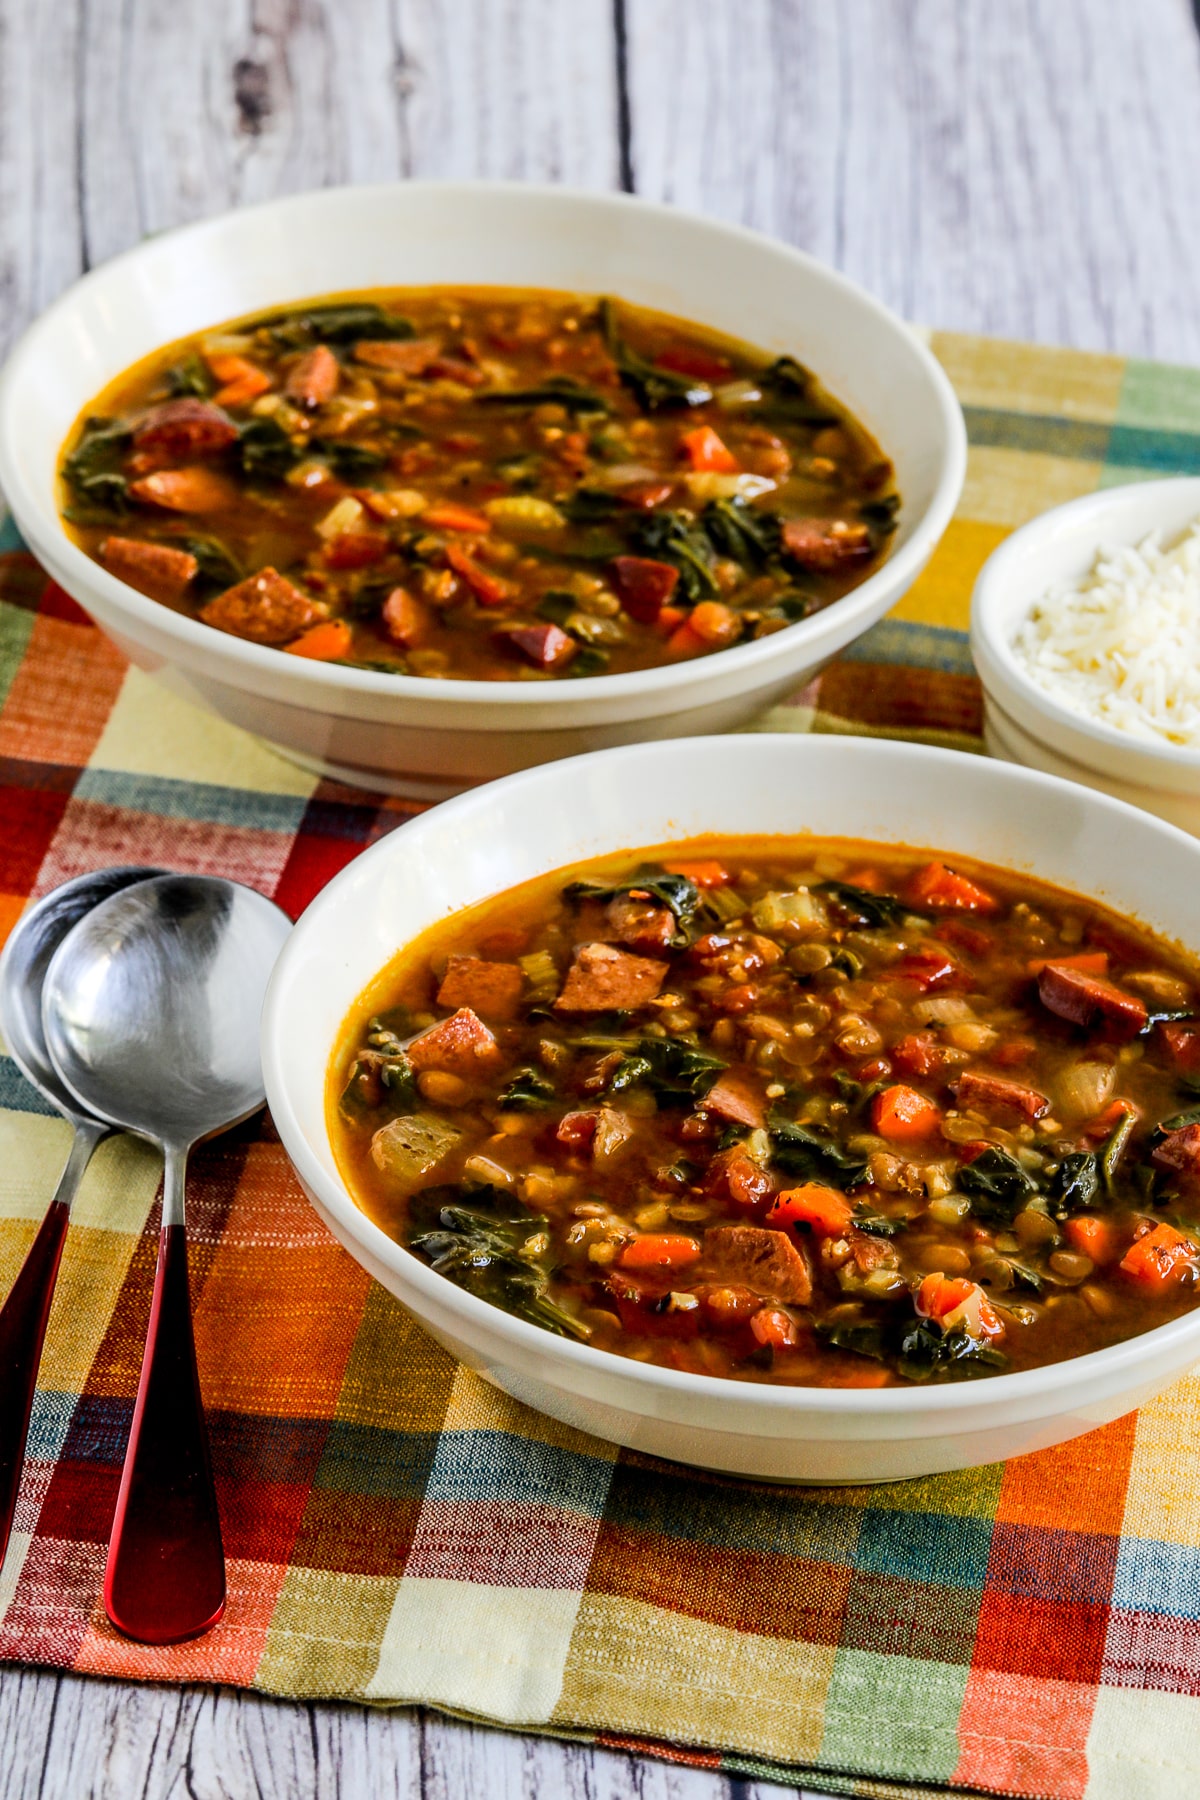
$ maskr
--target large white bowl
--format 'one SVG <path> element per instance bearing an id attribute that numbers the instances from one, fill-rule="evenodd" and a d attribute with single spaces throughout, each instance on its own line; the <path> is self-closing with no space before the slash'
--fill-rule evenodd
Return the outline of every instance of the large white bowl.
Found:
<path id="1" fill-rule="evenodd" d="M 616 743 L 728 729 L 794 688 L 887 611 L 918 575 L 951 518 L 966 466 L 962 412 L 939 365 L 900 321 L 853 284 L 798 252 L 749 232 L 623 197 L 505 184 L 407 183 L 316 192 L 233 213 L 150 240 L 76 283 L 23 337 L 0 382 L 0 486 L 36 556 L 134 661 L 176 689 L 324 773 L 430 799 L 530 764 Z M 157 347 L 231 317 L 336 290 L 407 284 L 483 284 L 603 292 L 683 315 L 772 351 L 797 353 L 871 430 L 895 464 L 904 507 L 890 556 L 850 597 L 774 636 L 685 665 L 558 683 L 433 681 L 313 663 L 227 636 L 145 598 L 86 556 L 65 534 L 56 508 L 55 465 L 63 440 L 81 409 L 118 373 Z"/>
<path id="2" fill-rule="evenodd" d="M 1155 745 L 1090 718 L 1061 703 L 1033 681 L 1012 650 L 1016 632 L 1032 605 L 1057 583 L 1076 583 L 1090 572 L 1098 550 L 1136 544 L 1153 531 L 1161 531 L 1168 543 L 1200 515 L 1200 477 L 1179 477 L 1104 489 L 1053 509 L 1014 532 L 987 560 L 976 582 L 971 606 L 971 650 L 984 691 L 984 737 L 992 755 L 1080 782 L 1149 810 L 1200 836 L 1200 750 Z"/>
<path id="3" fill-rule="evenodd" d="M 933 1389 L 851 1390 L 776 1387 L 676 1372 L 628 1360 L 553 1336 L 463 1292 L 394 1242 L 355 1206 L 339 1177 L 325 1122 L 325 1086 L 331 1048 L 352 1002 L 398 948 L 451 911 L 545 872 L 618 849 L 710 832 L 839 834 L 969 853 L 1094 895 L 1200 950 L 1194 895 L 1200 878 L 1200 843 L 1153 817 L 1063 781 L 981 759 L 901 743 L 762 735 L 623 748 L 529 771 L 446 804 L 381 841 L 339 875 L 302 916 L 276 968 L 263 1013 L 263 1061 L 268 1101 L 285 1147 L 317 1212 L 348 1250 L 456 1356 L 529 1405 L 602 1438 L 671 1459 L 758 1477 L 815 1483 L 880 1481 L 966 1467 L 1042 1448 L 1110 1421 L 1147 1399 L 1200 1356 L 1200 1310 L 1118 1346 L 1049 1367 Z"/>

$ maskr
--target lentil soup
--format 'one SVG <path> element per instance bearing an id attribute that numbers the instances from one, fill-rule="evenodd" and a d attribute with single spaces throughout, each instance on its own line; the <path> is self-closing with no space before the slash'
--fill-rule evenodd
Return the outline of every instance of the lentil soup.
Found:
<path id="1" fill-rule="evenodd" d="M 1032 1368 L 1113 1344 L 1187 1312 L 1200 1299 L 1200 973 L 1179 951 L 1090 900 L 996 868 L 892 846 L 797 838 L 694 842 L 607 858 L 541 879 L 461 913 L 421 935 L 374 981 L 347 1021 L 329 1067 L 328 1114 L 338 1164 L 353 1198 L 383 1229 L 450 1280 L 521 1317 L 611 1352 L 697 1373 L 802 1385 L 891 1386 Z"/>
<path id="2" fill-rule="evenodd" d="M 766 636 L 833 603 L 864 580 L 884 557 L 899 506 L 889 462 L 866 432 L 792 356 L 771 356 L 691 324 L 604 299 L 508 290 L 389 291 L 302 304 L 220 327 L 156 353 L 100 394 L 71 433 L 60 464 L 63 517 L 77 544 L 115 575 L 155 600 L 230 634 L 309 659 L 436 679 L 568 679 L 666 665 Z"/>

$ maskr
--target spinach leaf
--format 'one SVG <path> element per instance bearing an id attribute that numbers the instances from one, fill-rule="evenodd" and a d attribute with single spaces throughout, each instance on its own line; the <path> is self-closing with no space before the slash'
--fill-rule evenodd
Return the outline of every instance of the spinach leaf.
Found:
<path id="1" fill-rule="evenodd" d="M 772 1159 L 786 1174 L 799 1176 L 803 1180 L 817 1180 L 844 1191 L 864 1184 L 869 1173 L 866 1156 L 843 1150 L 835 1140 L 772 1112 L 767 1122 L 772 1142 Z"/>
<path id="2" fill-rule="evenodd" d="M 412 323 L 404 317 L 387 311 L 373 303 L 334 304 L 301 308 L 260 322 L 281 348 L 300 348 L 313 343 L 342 344 L 360 340 L 411 339 L 416 335 Z"/>
<path id="3" fill-rule="evenodd" d="M 558 502 L 559 509 L 571 523 L 587 524 L 611 520 L 619 516 L 624 509 L 617 495 L 607 490 L 580 486 L 568 500 Z"/>
<path id="4" fill-rule="evenodd" d="M 341 439 L 329 439 L 313 438 L 310 447 L 312 452 L 325 458 L 339 478 L 352 483 L 386 466 L 389 460 L 387 452 Z"/>
<path id="5" fill-rule="evenodd" d="M 86 420 L 79 440 L 63 463 L 63 476 L 75 494 L 105 513 L 121 514 L 125 509 L 127 497 L 127 482 L 121 466 L 124 452 L 132 438 L 132 428 L 128 422 L 120 418 L 94 417 Z"/>
<path id="6" fill-rule="evenodd" d="M 545 592 L 536 609 L 537 614 L 540 618 L 553 622 L 561 627 L 578 609 L 578 602 L 575 596 L 563 590 L 550 589 Z"/>
<path id="7" fill-rule="evenodd" d="M 1090 1153 L 1076 1152 L 1064 1156 L 1052 1181 L 1047 1209 L 1054 1218 L 1061 1219 L 1078 1210 L 1083 1210 L 1095 1203 L 1100 1191 L 1100 1172 L 1096 1156 Z"/>
<path id="8" fill-rule="evenodd" d="M 594 676 L 603 672 L 608 665 L 610 659 L 608 651 L 593 645 L 583 645 L 565 668 L 565 675 L 568 679 Z"/>
<path id="9" fill-rule="evenodd" d="M 1107 1141 L 1103 1145 L 1098 1153 L 1100 1172 L 1106 1192 L 1111 1196 L 1115 1196 L 1115 1187 L 1120 1160 L 1137 1124 L 1137 1116 L 1132 1112 L 1126 1112 Z"/>
<path id="10" fill-rule="evenodd" d="M 531 1211 L 499 1187 L 488 1185 L 473 1187 L 448 1184 L 421 1190 L 409 1200 L 409 1246 L 427 1259 L 435 1271 L 476 1296 L 560 1335 L 587 1338 L 588 1329 L 549 1299 L 547 1292 L 548 1271 L 536 1263 L 538 1239 L 548 1242 L 548 1219 Z"/>
<path id="11" fill-rule="evenodd" d="M 722 1060 L 676 1038 L 647 1038 L 637 1040 L 636 1046 L 614 1073 L 609 1085 L 609 1092 L 618 1092 L 643 1082 L 664 1103 L 684 1104 L 703 1097 L 727 1066 Z"/>
<path id="12" fill-rule="evenodd" d="M 980 1375 L 1005 1369 L 1008 1365 L 1007 1357 L 991 1345 L 960 1330 L 944 1333 L 930 1320 L 920 1319 L 911 1326 L 902 1339 L 897 1367 L 900 1374 L 910 1380 L 920 1382 L 952 1376 Z"/>
<path id="13" fill-rule="evenodd" d="M 878 1321 L 838 1321 L 831 1323 L 819 1319 L 816 1323 L 817 1332 L 831 1345 L 880 1361 L 886 1360 L 887 1352 L 886 1334 L 883 1324 Z"/>
<path id="14" fill-rule="evenodd" d="M 273 416 L 250 417 L 240 428 L 237 451 L 244 472 L 248 475 L 282 479 L 301 459 L 303 452 Z"/>
<path id="15" fill-rule="evenodd" d="M 778 555 L 781 539 L 780 517 L 773 512 L 754 509 L 741 495 L 709 501 L 700 515 L 700 524 L 717 554 L 727 556 L 749 570 L 766 568 Z"/>
<path id="16" fill-rule="evenodd" d="M 861 1202 L 856 1205 L 851 1223 L 859 1230 L 869 1235 L 885 1238 L 891 1238 L 902 1230 L 904 1221 L 892 1219 L 878 1213 L 867 1202 Z"/>
<path id="17" fill-rule="evenodd" d="M 701 900 L 700 890 L 687 876 L 649 868 L 611 884 L 585 878 L 569 883 L 563 890 L 563 897 L 575 905 L 583 900 L 604 903 L 631 893 L 644 893 L 673 914 L 678 928 L 673 941 L 679 946 L 687 943 L 686 930 L 694 919 Z"/>
<path id="18" fill-rule="evenodd" d="M 890 494 L 873 501 L 864 502 L 859 508 L 859 516 L 865 522 L 875 527 L 875 536 L 886 536 L 896 529 L 901 500 L 899 494 Z"/>
<path id="19" fill-rule="evenodd" d="M 497 1105 L 504 1110 L 539 1110 L 551 1104 L 556 1096 L 556 1089 L 545 1077 L 532 1067 L 522 1067 L 517 1070 L 498 1098 Z"/>
<path id="20" fill-rule="evenodd" d="M 683 596 L 693 603 L 717 594 L 719 590 L 713 571 L 711 546 L 706 532 L 692 522 L 688 516 L 678 511 L 653 511 L 637 521 L 632 532 L 633 545 L 641 555 L 673 565 L 678 569 Z"/>
<path id="21" fill-rule="evenodd" d="M 1008 1152 L 996 1146 L 990 1146 L 976 1158 L 962 1167 L 958 1175 L 959 1186 L 971 1196 L 971 1212 L 985 1221 L 1010 1223 L 1031 1196 L 1037 1192 L 1037 1186 L 1019 1162 Z"/>
<path id="22" fill-rule="evenodd" d="M 814 376 L 792 356 L 778 357 L 757 379 L 768 404 L 755 410 L 758 417 L 774 415 L 785 417 L 789 422 L 803 424 L 815 429 L 839 423 L 838 416 L 812 398 Z"/>
<path id="23" fill-rule="evenodd" d="M 859 1109 L 889 1084 L 886 1080 L 878 1080 L 867 1083 L 856 1081 L 843 1070 L 837 1068 L 833 1073 L 833 1079 L 839 1099 L 853 1109 Z"/>
<path id="24" fill-rule="evenodd" d="M 243 571 L 226 547 L 219 540 L 209 537 L 190 535 L 173 541 L 196 558 L 202 578 L 215 584 L 223 589 L 235 584 L 242 579 Z"/>
<path id="25" fill-rule="evenodd" d="M 643 409 L 651 412 L 671 407 L 693 407 L 706 404 L 714 397 L 711 387 L 695 378 L 662 369 L 633 350 L 621 335 L 614 303 L 606 298 L 599 302 L 599 320 L 608 349 L 622 382 L 633 391 Z"/>
<path id="26" fill-rule="evenodd" d="M 611 410 L 606 399 L 596 391 L 567 376 L 552 376 L 536 385 L 520 389 L 493 389 L 477 394 L 475 398 L 477 404 L 533 406 L 550 403 L 560 405 L 572 413 L 607 413 Z"/>
<path id="27" fill-rule="evenodd" d="M 1185 1128 L 1191 1125 L 1200 1123 L 1200 1105 L 1186 1110 L 1160 1122 L 1157 1128 L 1158 1132 L 1165 1134 Z"/>
<path id="28" fill-rule="evenodd" d="M 898 897 L 885 893 L 875 893 L 844 882 L 828 881 L 816 885 L 812 891 L 829 895 L 837 905 L 848 925 L 854 927 L 887 928 L 912 911 Z"/>
<path id="29" fill-rule="evenodd" d="M 164 377 L 168 393 L 173 397 L 189 397 L 208 398 L 213 391 L 214 384 L 207 367 L 197 352 L 191 351 L 179 362 L 168 369 Z"/>

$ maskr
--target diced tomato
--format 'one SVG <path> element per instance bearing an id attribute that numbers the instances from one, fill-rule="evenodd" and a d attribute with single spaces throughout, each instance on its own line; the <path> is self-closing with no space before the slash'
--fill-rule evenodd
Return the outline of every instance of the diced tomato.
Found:
<path id="1" fill-rule="evenodd" d="M 1174 1065 L 1180 1072 L 1190 1075 L 1200 1074 L 1200 1030 L 1181 1022 L 1164 1022 L 1157 1027 Z"/>
<path id="2" fill-rule="evenodd" d="M 483 514 L 452 502 L 439 502 L 429 507 L 420 515 L 422 524 L 433 530 L 444 530 L 478 536 L 486 535 L 491 529 L 490 520 Z"/>
<path id="3" fill-rule="evenodd" d="M 335 661 L 346 656 L 352 648 L 352 632 L 348 621 L 337 619 L 325 621 L 309 629 L 300 637 L 286 647 L 286 653 L 314 660 Z"/>
<path id="4" fill-rule="evenodd" d="M 762 1308 L 750 1318 L 750 1331 L 761 1346 L 779 1350 L 795 1349 L 801 1338 L 795 1322 L 787 1312 L 774 1308 Z"/>
<path id="5" fill-rule="evenodd" d="M 774 1189 L 771 1176 L 737 1144 L 720 1151 L 711 1159 L 704 1180 L 704 1191 L 711 1197 L 748 1209 L 756 1208 L 770 1197 Z"/>
<path id="6" fill-rule="evenodd" d="M 906 1142 L 927 1138 L 939 1129 L 942 1121 L 941 1110 L 917 1090 L 903 1085 L 893 1085 L 874 1097 L 872 1104 L 872 1122 L 877 1133 L 891 1141 Z"/>
<path id="7" fill-rule="evenodd" d="M 890 1053 L 893 1065 L 898 1073 L 912 1077 L 925 1078 L 955 1065 L 957 1060 L 953 1053 L 932 1033 L 925 1032 L 907 1036 L 893 1046 Z"/>
<path id="8" fill-rule="evenodd" d="M 501 606 L 511 601 L 514 593 L 511 584 L 485 570 L 459 546 L 452 543 L 446 546 L 443 552 L 447 565 L 464 581 L 480 604 L 486 606 Z"/>
<path id="9" fill-rule="evenodd" d="M 700 426 L 683 434 L 680 442 L 682 451 L 693 471 L 727 473 L 736 472 L 739 464 L 716 431 L 709 426 Z"/>
<path id="10" fill-rule="evenodd" d="M 1157 1168 L 1176 1174 L 1188 1185 L 1194 1188 L 1200 1187 L 1200 1124 L 1193 1124 L 1171 1132 L 1153 1150 L 1151 1160 Z"/>
<path id="11" fill-rule="evenodd" d="M 853 1208 L 844 1195 L 831 1188 L 813 1182 L 779 1193 L 767 1216 L 767 1225 L 777 1229 L 804 1224 L 819 1235 L 835 1237 L 842 1235 L 850 1224 L 853 1216 Z"/>
<path id="12" fill-rule="evenodd" d="M 1013 1112 L 1030 1122 L 1042 1117 L 1051 1109 L 1047 1096 L 1027 1086 L 977 1070 L 965 1070 L 958 1080 L 957 1093 L 958 1104 L 967 1109 L 997 1110 Z"/>
<path id="13" fill-rule="evenodd" d="M 643 557 L 621 555 L 612 559 L 610 566 L 613 583 L 623 610 L 640 623 L 654 624 L 673 595 L 679 580 L 679 571 L 674 565 Z"/>
<path id="14" fill-rule="evenodd" d="M 1163 1287 L 1179 1279 L 1188 1270 L 1197 1266 L 1197 1247 L 1193 1241 L 1167 1223 L 1162 1222 L 1135 1240 L 1120 1262 L 1121 1270 L 1148 1287 Z"/>
<path id="15" fill-rule="evenodd" d="M 1147 1010 L 1143 1002 L 1102 977 L 1086 973 L 1060 961 L 1046 962 L 1038 978 L 1038 993 L 1042 1004 L 1056 1015 L 1086 1029 L 1099 1028 L 1106 1037 L 1121 1041 L 1137 1036 L 1147 1023 Z"/>
<path id="16" fill-rule="evenodd" d="M 716 859 L 693 861 L 679 861 L 662 864 L 667 872 L 680 875 L 692 881 L 696 887 L 705 888 L 725 886 L 731 881 L 730 873 L 726 866 Z"/>
<path id="17" fill-rule="evenodd" d="M 980 957 L 987 955 L 993 946 L 993 936 L 951 916 L 939 925 L 939 935 L 954 947 L 971 956 Z"/>
<path id="18" fill-rule="evenodd" d="M 1000 1041 L 989 1053 L 990 1061 L 1002 1067 L 1019 1066 L 1029 1062 L 1036 1052 L 1037 1046 L 1033 1039 L 1024 1037 L 1014 1037 Z"/>
<path id="19" fill-rule="evenodd" d="M 1120 1235 L 1113 1221 L 1105 1217 L 1093 1215 L 1079 1215 L 1067 1220 L 1062 1227 L 1065 1238 L 1073 1249 L 1088 1256 L 1097 1266 L 1103 1266 L 1116 1260 L 1120 1251 Z"/>
<path id="20" fill-rule="evenodd" d="M 970 1164 L 991 1147 L 987 1140 L 972 1140 L 965 1143 L 957 1144 L 953 1146 L 957 1153 L 960 1161 L 964 1165 Z"/>
<path id="21" fill-rule="evenodd" d="M 718 384 L 728 381 L 732 374 L 732 365 L 725 359 L 699 346 L 680 345 L 667 347 L 654 358 L 658 367 L 711 384 Z"/>
<path id="22" fill-rule="evenodd" d="M 1003 1337 L 1004 1327 L 983 1289 L 977 1284 L 963 1278 L 948 1278 L 938 1271 L 925 1277 L 914 1298 L 917 1312 L 941 1324 L 945 1331 L 962 1330 L 974 1338 L 986 1340 Z"/>
<path id="23" fill-rule="evenodd" d="M 613 1274 L 605 1286 L 615 1305 L 625 1331 L 636 1336 L 683 1339 L 695 1337 L 705 1316 L 700 1305 L 687 1309 L 672 1309 L 667 1295 L 661 1292 L 661 1283 L 629 1273 Z"/>
<path id="24" fill-rule="evenodd" d="M 964 984 L 965 977 L 959 965 L 951 958 L 938 950 L 922 948 L 904 955 L 892 968 L 897 976 L 915 983 L 922 992 Z"/>
<path id="25" fill-rule="evenodd" d="M 328 567 L 337 570 L 352 570 L 370 566 L 380 561 L 388 554 L 390 547 L 388 539 L 381 534 L 372 532 L 346 532 L 332 539 L 325 548 L 324 559 Z"/>
<path id="26" fill-rule="evenodd" d="M 555 1134 L 558 1142 L 572 1149 L 582 1150 L 590 1147 L 596 1132 L 599 1116 L 597 1111 L 576 1111 L 566 1114 L 560 1121 Z"/>
<path id="27" fill-rule="evenodd" d="M 935 860 L 914 872 L 907 886 L 907 898 L 915 906 L 937 911 L 968 911 L 987 914 L 997 911 L 1000 905 L 991 894 L 969 879 Z"/>
<path id="28" fill-rule="evenodd" d="M 734 1014 L 747 1011 L 756 1004 L 760 996 L 760 988 L 752 983 L 736 983 L 727 987 L 720 993 L 713 997 L 711 1003 L 716 1010 Z"/>
<path id="29" fill-rule="evenodd" d="M 965 1278 L 950 1278 L 938 1271 L 925 1275 L 916 1293 L 914 1301 L 916 1309 L 921 1316 L 939 1320 L 965 1302 L 975 1290 L 976 1284 Z"/>
<path id="30" fill-rule="evenodd" d="M 668 1233 L 647 1233 L 626 1246 L 619 1258 L 620 1267 L 633 1270 L 656 1269 L 674 1269 L 686 1266 L 698 1260 L 701 1253 L 699 1243 L 693 1238 L 682 1234 Z"/>

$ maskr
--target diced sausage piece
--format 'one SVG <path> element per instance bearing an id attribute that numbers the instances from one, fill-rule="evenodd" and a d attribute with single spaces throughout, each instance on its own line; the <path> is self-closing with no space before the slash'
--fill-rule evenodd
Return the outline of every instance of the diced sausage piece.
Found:
<path id="1" fill-rule="evenodd" d="M 464 1006 L 451 1017 L 432 1026 L 406 1046 L 408 1061 L 419 1071 L 434 1070 L 468 1078 L 489 1074 L 502 1059 L 496 1038 L 473 1010 Z"/>
<path id="2" fill-rule="evenodd" d="M 620 894 L 609 903 L 605 912 L 617 942 L 636 950 L 649 951 L 670 949 L 676 931 L 675 918 L 668 908 L 656 906 L 648 900 L 639 900 L 628 894 Z"/>
<path id="3" fill-rule="evenodd" d="M 426 639 L 432 627 L 433 619 L 429 607 L 403 587 L 392 588 L 383 605 L 382 616 L 386 630 L 393 641 L 406 648 L 416 647 Z"/>
<path id="4" fill-rule="evenodd" d="M 770 1175 L 737 1144 L 713 1156 L 704 1179 L 704 1192 L 713 1198 L 749 1208 L 766 1200 L 773 1194 L 775 1185 Z"/>
<path id="5" fill-rule="evenodd" d="M 1012 1112 L 1031 1122 L 1049 1112 L 1050 1102 L 1044 1094 L 1014 1081 L 991 1075 L 982 1071 L 964 1070 L 957 1084 L 957 1101 L 965 1109 L 999 1110 Z"/>
<path id="6" fill-rule="evenodd" d="M 234 504 L 237 498 L 236 490 L 225 476 L 203 465 L 178 469 L 166 469 L 145 476 L 129 484 L 129 496 L 143 503 L 155 505 L 171 511 L 198 515 L 222 511 Z"/>
<path id="7" fill-rule="evenodd" d="M 301 356 L 289 371 L 283 389 L 285 397 L 295 405 L 315 409 L 333 397 L 337 390 L 340 378 L 340 367 L 337 357 L 327 345 L 320 344 Z"/>
<path id="8" fill-rule="evenodd" d="M 1153 1149 L 1151 1160 L 1156 1167 L 1179 1175 L 1191 1186 L 1200 1188 L 1200 1125 L 1192 1124 L 1170 1133 Z"/>
<path id="9" fill-rule="evenodd" d="M 390 372 L 419 376 L 427 372 L 440 354 L 441 346 L 438 340 L 417 338 L 409 340 L 367 340 L 358 342 L 354 349 L 355 360 L 367 366 Z"/>
<path id="10" fill-rule="evenodd" d="M 368 532 L 344 532 L 333 538 L 325 547 L 324 559 L 328 567 L 337 570 L 352 570 L 370 566 L 384 559 L 388 554 L 391 546 L 387 537 L 380 533 Z"/>
<path id="11" fill-rule="evenodd" d="M 1142 1001 L 1101 977 L 1089 974 L 1061 963 L 1047 963 L 1038 978 L 1038 992 L 1043 1005 L 1058 1016 L 1084 1028 L 1101 1028 L 1106 1037 L 1118 1040 L 1136 1037 L 1147 1024 L 1147 1009 Z"/>
<path id="12" fill-rule="evenodd" d="M 1182 1073 L 1190 1075 L 1200 1074 L 1200 1030 L 1180 1022 L 1166 1022 L 1157 1027 L 1174 1066 Z"/>
<path id="13" fill-rule="evenodd" d="M 325 609 L 272 568 L 267 567 L 218 595 L 201 609 L 200 617 L 209 625 L 254 642 L 271 645 L 284 643 L 326 616 Z"/>
<path id="14" fill-rule="evenodd" d="M 701 1101 L 702 1110 L 716 1114 L 727 1121 L 757 1129 L 765 1125 L 766 1105 L 761 1086 L 747 1070 L 732 1067 L 722 1073 Z"/>
<path id="15" fill-rule="evenodd" d="M 519 965 L 507 962 L 490 961 L 471 955 L 455 954 L 450 956 L 437 996 L 437 1005 L 448 1008 L 469 1007 L 485 1018 L 510 1019 L 515 1014 L 524 986 L 524 977 Z"/>
<path id="16" fill-rule="evenodd" d="M 497 638 L 503 645 L 515 651 L 535 667 L 554 668 L 565 665 L 576 654 L 577 646 L 574 640 L 553 622 L 537 626 L 517 627 L 498 633 Z"/>
<path id="17" fill-rule="evenodd" d="M 148 596 L 160 601 L 173 602 L 181 598 L 198 571 L 198 560 L 188 552 L 165 545 L 112 535 L 100 545 L 100 557 L 111 573 Z"/>
<path id="18" fill-rule="evenodd" d="M 429 1173 L 451 1153 L 463 1134 L 458 1129 L 437 1117 L 415 1114 L 392 1120 L 375 1133 L 371 1142 L 371 1158 L 382 1174 L 403 1184 L 409 1184 Z"/>
<path id="19" fill-rule="evenodd" d="M 560 1121 L 555 1134 L 558 1142 L 571 1149 L 581 1151 L 589 1149 L 596 1133 L 599 1116 L 598 1111 L 574 1111 L 564 1115 Z"/>
<path id="20" fill-rule="evenodd" d="M 723 1226 L 706 1230 L 703 1239 L 705 1267 L 720 1279 L 743 1284 L 765 1298 L 806 1306 L 812 1297 L 812 1277 L 807 1257 L 786 1233 L 756 1226 Z"/>
<path id="21" fill-rule="evenodd" d="M 229 447 L 238 437 L 237 427 L 220 408 L 198 398 L 187 397 L 166 402 L 151 409 L 133 433 L 133 446 L 135 450 L 166 462 L 180 462 L 217 454 Z"/>
<path id="22" fill-rule="evenodd" d="M 679 580 L 679 572 L 673 565 L 646 558 L 622 555 L 614 558 L 610 565 L 613 582 L 622 606 L 626 613 L 640 623 L 656 623 L 663 606 L 669 602 Z"/>
<path id="23" fill-rule="evenodd" d="M 555 1005 L 556 1010 L 567 1012 L 596 1012 L 614 1010 L 633 1010 L 656 998 L 661 990 L 668 970 L 665 963 L 635 955 L 601 942 L 593 942 L 578 947 Z"/>
<path id="24" fill-rule="evenodd" d="M 782 540 L 785 553 L 803 566 L 825 572 L 831 572 L 869 557 L 872 549 L 869 532 L 865 524 L 839 520 L 806 518 L 783 521 Z"/>

